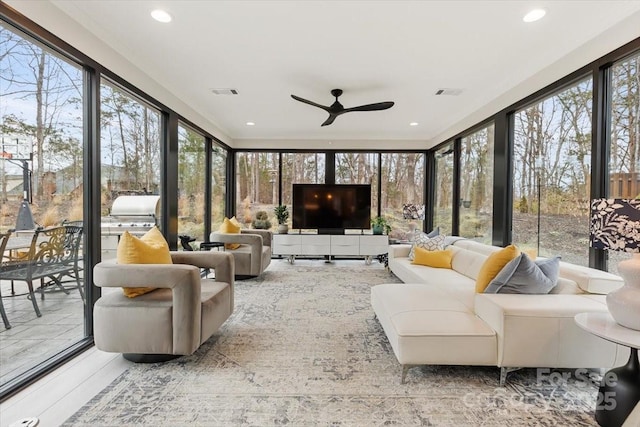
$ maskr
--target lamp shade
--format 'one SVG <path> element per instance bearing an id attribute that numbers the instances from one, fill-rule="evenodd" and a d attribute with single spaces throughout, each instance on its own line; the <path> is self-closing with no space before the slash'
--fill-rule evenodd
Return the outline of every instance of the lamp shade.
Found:
<path id="1" fill-rule="evenodd" d="M 590 239 L 591 247 L 598 249 L 603 249 L 636 253 L 640 252 L 640 200 L 636 199 L 606 199 L 594 199 L 591 203 L 591 218 Z"/>
<path id="2" fill-rule="evenodd" d="M 409 204 L 403 204 L 403 219 L 421 220 L 425 220 L 425 205 Z"/>

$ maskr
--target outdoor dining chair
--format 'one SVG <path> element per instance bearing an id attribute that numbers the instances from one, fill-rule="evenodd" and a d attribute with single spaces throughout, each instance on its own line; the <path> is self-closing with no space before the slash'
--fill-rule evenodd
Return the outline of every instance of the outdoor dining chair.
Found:
<path id="1" fill-rule="evenodd" d="M 6 248 L 7 243 L 11 234 L 10 230 L 9 232 L 5 233 L 0 233 L 0 262 L 2 262 Z M 0 288 L 0 315 L 2 318 L 4 325 L 6 329 L 10 329 L 11 327 L 10 323 L 6 314 L 2 300 L 1 287 Z"/>
<path id="2" fill-rule="evenodd" d="M 55 286 L 65 293 L 70 293 L 62 284 L 62 277 L 68 275 L 74 278 L 81 297 L 84 302 L 84 292 L 83 285 L 80 280 L 79 251 L 83 231 L 82 227 L 72 226 L 62 226 L 46 229 L 37 229 L 33 235 L 27 256 L 16 260 L 3 261 L 0 270 L 0 280 L 23 281 L 27 283 L 29 297 L 37 316 L 42 317 L 35 297 L 33 284 L 34 280 L 42 279 L 40 288 L 41 298 L 44 299 L 45 291 L 49 286 Z"/>

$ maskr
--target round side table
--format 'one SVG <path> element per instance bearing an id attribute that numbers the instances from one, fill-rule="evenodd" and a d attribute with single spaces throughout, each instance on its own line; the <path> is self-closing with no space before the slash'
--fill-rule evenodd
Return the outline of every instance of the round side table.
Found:
<path id="1" fill-rule="evenodd" d="M 618 324 L 609 313 L 581 313 L 575 316 L 575 323 L 584 330 L 604 339 L 631 348 L 629 360 L 626 365 L 609 370 L 603 377 L 599 390 L 595 413 L 595 417 L 600 426 L 607 427 L 619 427 L 623 425 L 626 419 L 633 410 L 640 400 L 640 364 L 638 358 L 638 350 L 640 346 L 640 331 L 627 328 Z"/>

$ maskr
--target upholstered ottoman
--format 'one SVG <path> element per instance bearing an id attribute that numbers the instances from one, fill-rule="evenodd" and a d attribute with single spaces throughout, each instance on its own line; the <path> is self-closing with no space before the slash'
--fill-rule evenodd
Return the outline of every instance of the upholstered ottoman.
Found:
<path id="1" fill-rule="evenodd" d="M 496 366 L 497 358 L 497 341 L 495 332 L 483 321 L 476 316 L 470 309 L 439 288 L 423 284 L 382 284 L 371 288 L 371 305 L 392 347 L 397 359 L 403 368 L 401 382 L 404 382 L 408 368 L 419 365 L 481 365 Z"/>

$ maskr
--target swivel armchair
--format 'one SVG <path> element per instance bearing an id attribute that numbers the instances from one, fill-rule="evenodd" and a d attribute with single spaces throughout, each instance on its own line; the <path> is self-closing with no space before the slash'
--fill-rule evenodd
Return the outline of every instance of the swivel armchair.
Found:
<path id="1" fill-rule="evenodd" d="M 210 240 L 218 242 L 241 244 L 237 249 L 226 249 L 226 253 L 232 253 L 234 258 L 236 279 L 245 279 L 251 277 L 259 276 L 270 264 L 272 253 L 271 244 L 272 234 L 269 230 L 255 229 L 241 229 L 240 234 L 230 233 L 222 233 L 217 231 L 210 233 Z"/>
<path id="2" fill-rule="evenodd" d="M 102 288 L 141 287 L 157 287 L 154 291 L 132 298 L 125 296 L 121 290 L 104 290 L 103 294 L 97 301 L 94 308 L 94 336 L 96 348 L 104 351 L 122 353 L 125 359 L 135 362 L 149 363 L 170 360 L 179 356 L 192 354 L 203 343 L 214 334 L 232 313 L 234 306 L 234 270 L 233 255 L 223 252 L 171 252 L 172 264 L 117 264 L 114 260 L 104 261 L 94 266 L 94 283 Z M 215 270 L 215 279 L 201 278 L 200 268 Z"/>

